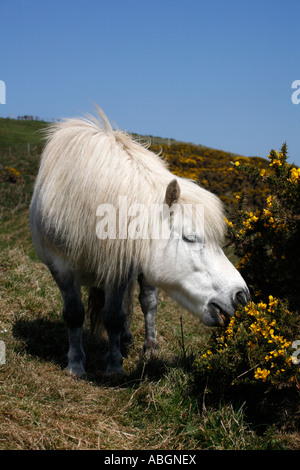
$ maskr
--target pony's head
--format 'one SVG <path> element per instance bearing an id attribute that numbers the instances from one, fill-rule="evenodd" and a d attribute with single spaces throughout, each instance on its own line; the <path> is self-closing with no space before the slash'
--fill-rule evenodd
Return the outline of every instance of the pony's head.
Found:
<path id="1" fill-rule="evenodd" d="M 143 266 L 143 272 L 152 284 L 162 288 L 169 295 L 192 313 L 201 319 L 204 324 L 210 326 L 222 326 L 235 312 L 239 304 L 246 305 L 249 300 L 249 291 L 245 282 L 239 273 L 225 255 L 221 247 L 222 239 L 224 232 L 224 218 L 221 204 L 218 198 L 195 184 L 185 180 L 175 179 L 168 184 L 165 193 L 165 207 L 170 209 L 164 211 L 164 223 L 168 219 L 166 226 L 170 226 L 169 236 L 163 235 L 153 242 L 153 248 L 150 261 L 147 266 Z"/>

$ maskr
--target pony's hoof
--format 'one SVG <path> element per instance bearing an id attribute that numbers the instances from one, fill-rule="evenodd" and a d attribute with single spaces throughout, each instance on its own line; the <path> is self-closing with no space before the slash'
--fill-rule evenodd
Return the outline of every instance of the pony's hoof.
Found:
<path id="1" fill-rule="evenodd" d="M 117 386 L 123 383 L 126 375 L 123 370 L 124 369 L 111 369 L 109 368 L 105 371 L 104 376 L 109 383 L 110 385 Z"/>
<path id="2" fill-rule="evenodd" d="M 145 340 L 143 351 L 146 356 L 149 356 L 157 354 L 159 347 L 157 340 L 153 338 L 147 338 L 149 339 Z"/>
<path id="3" fill-rule="evenodd" d="M 82 377 L 86 376 L 86 372 L 83 365 L 81 364 L 68 364 L 68 365 L 64 370 L 71 375 L 78 377 Z"/>
<path id="4" fill-rule="evenodd" d="M 125 374 L 122 368 L 116 368 L 108 366 L 105 372 L 105 375 L 111 377 L 115 376 L 116 377 L 121 377 L 125 375 Z"/>

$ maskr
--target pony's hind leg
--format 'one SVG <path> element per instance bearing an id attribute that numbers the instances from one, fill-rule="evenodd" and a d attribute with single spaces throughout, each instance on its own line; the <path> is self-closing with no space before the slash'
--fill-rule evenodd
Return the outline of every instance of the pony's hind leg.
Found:
<path id="1" fill-rule="evenodd" d="M 156 338 L 155 323 L 155 317 L 157 309 L 158 301 L 158 294 L 157 289 L 149 284 L 142 273 L 138 276 L 138 280 L 140 287 L 139 300 L 144 315 L 145 323 L 145 333 L 144 352 L 149 352 L 151 353 L 158 349 L 158 343 Z"/>
<path id="2" fill-rule="evenodd" d="M 66 264 L 61 259 L 57 260 L 52 259 L 51 264 L 47 264 L 60 290 L 63 300 L 63 317 L 68 330 L 69 343 L 68 358 L 68 364 L 65 370 L 74 375 L 81 376 L 85 374 L 85 354 L 82 345 L 82 329 L 85 313 L 83 304 L 81 299 L 80 286 L 76 274 L 70 270 Z"/>
<path id="3" fill-rule="evenodd" d="M 121 351 L 121 343 L 129 344 L 133 341 L 127 323 L 126 314 L 124 306 L 124 300 L 127 288 L 127 284 L 124 284 L 105 293 L 105 305 L 102 312 L 103 323 L 108 335 L 108 352 L 106 356 L 106 373 L 111 374 L 122 374 L 123 372 L 122 366 L 123 358 Z"/>

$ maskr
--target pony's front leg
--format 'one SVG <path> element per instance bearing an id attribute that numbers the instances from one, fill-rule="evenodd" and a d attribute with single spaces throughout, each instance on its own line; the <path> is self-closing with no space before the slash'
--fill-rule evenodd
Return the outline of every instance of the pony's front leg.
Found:
<path id="1" fill-rule="evenodd" d="M 158 303 L 158 294 L 157 289 L 149 284 L 142 273 L 138 276 L 138 280 L 140 287 L 139 300 L 144 315 L 145 323 L 145 333 L 144 352 L 148 352 L 152 353 L 158 349 L 158 343 L 156 338 L 155 323 L 155 319 Z"/>
<path id="2" fill-rule="evenodd" d="M 68 363 L 67 367 L 64 369 L 69 373 L 74 375 L 81 376 L 85 374 L 85 362 L 86 360 L 84 351 L 82 345 L 82 327 L 78 327 L 70 328 L 69 326 L 68 330 L 69 340 Z"/>

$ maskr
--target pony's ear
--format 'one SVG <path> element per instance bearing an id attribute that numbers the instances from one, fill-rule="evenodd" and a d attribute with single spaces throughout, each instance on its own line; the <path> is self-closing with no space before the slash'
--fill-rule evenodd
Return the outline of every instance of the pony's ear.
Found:
<path id="1" fill-rule="evenodd" d="M 180 196 L 180 188 L 178 183 L 176 179 L 173 179 L 168 185 L 166 191 L 165 201 L 168 205 L 170 207 L 177 202 Z"/>

